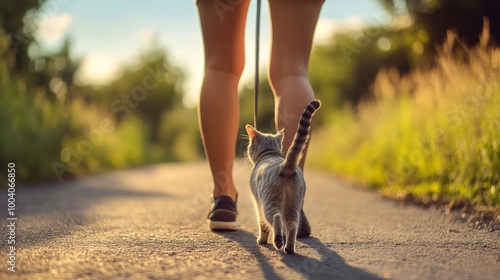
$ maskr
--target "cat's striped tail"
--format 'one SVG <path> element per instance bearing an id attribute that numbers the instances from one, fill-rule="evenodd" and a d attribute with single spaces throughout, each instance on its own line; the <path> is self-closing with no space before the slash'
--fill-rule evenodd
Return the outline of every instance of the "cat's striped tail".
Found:
<path id="1" fill-rule="evenodd" d="M 286 157 L 284 161 L 281 165 L 279 174 L 282 176 L 290 176 L 296 173 L 296 167 L 300 159 L 301 159 L 303 150 L 308 139 L 310 134 L 311 121 L 314 113 L 317 111 L 320 106 L 320 100 L 312 100 L 307 106 L 303 112 L 301 118 L 299 122 L 297 131 L 294 138 L 293 142 L 288 151 Z"/>

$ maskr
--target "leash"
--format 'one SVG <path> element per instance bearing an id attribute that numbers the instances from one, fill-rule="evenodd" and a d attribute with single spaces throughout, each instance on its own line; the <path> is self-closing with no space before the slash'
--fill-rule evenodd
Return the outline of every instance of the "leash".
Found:
<path id="1" fill-rule="evenodd" d="M 254 78 L 255 76 L 254 85 L 254 127 L 257 128 L 258 103 L 259 89 L 259 62 L 260 30 L 260 18 L 261 4 L 261 0 L 257 0 L 256 22 L 256 36 L 255 41 L 256 45 L 255 46 L 256 50 L 255 63 L 255 73 Z"/>

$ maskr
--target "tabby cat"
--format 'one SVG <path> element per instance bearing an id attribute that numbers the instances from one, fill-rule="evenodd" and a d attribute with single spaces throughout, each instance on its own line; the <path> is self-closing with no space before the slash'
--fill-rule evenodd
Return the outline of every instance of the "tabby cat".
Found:
<path id="1" fill-rule="evenodd" d="M 254 200 L 254 205 L 256 210 L 260 233 L 257 242 L 266 245 L 271 228 L 274 235 L 273 243 L 277 250 L 284 249 L 286 253 L 291 254 L 295 253 L 295 244 L 301 211 L 304 199 L 306 185 L 302 172 L 298 166 L 305 144 L 308 140 L 312 117 L 315 112 L 320 106 L 319 100 L 315 100 L 309 103 L 302 114 L 294 140 L 285 157 L 282 152 L 283 129 L 276 134 L 266 134 L 258 131 L 250 125 L 245 126 L 250 139 L 248 149 L 248 157 L 254 166 L 251 174 L 250 185 Z"/>

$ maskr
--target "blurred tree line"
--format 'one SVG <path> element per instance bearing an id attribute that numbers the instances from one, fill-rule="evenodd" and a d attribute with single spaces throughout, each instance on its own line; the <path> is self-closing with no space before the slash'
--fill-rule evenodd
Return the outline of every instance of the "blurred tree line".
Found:
<path id="1" fill-rule="evenodd" d="M 158 45 L 152 45 L 138 56 L 134 64 L 124 66 L 122 76 L 107 85 L 98 87 L 82 84 L 74 79 L 82 60 L 71 56 L 71 41 L 66 39 L 59 50 L 50 52 L 43 49 L 34 35 L 41 18 L 50 16 L 51 8 L 45 10 L 44 1 L 32 0 L 17 2 L 0 0 L 0 116 L 2 130 L 0 136 L 0 164 L 6 166 L 9 161 L 16 164 L 17 179 L 23 182 L 58 179 L 62 180 L 75 175 L 156 162 L 190 160 L 200 157 L 202 150 L 196 119 L 196 110 L 185 108 L 182 104 L 182 93 L 183 74 L 181 70 L 170 63 L 164 48 Z"/>
<path id="2" fill-rule="evenodd" d="M 0 116 L 2 130 L 0 136 L 0 165 L 16 162 L 18 178 L 26 180 L 63 179 L 72 175 L 155 162 L 190 160 L 200 158 L 203 154 L 196 118 L 196 110 L 185 108 L 182 104 L 183 72 L 170 62 L 163 48 L 154 44 L 138 56 L 136 63 L 124 66 L 122 77 L 104 86 L 83 85 L 74 79 L 82 60 L 71 56 L 71 40 L 66 39 L 59 50 L 48 53 L 37 41 L 34 35 L 40 18 L 50 16 L 51 10 L 44 8 L 45 0 L 8 1 L 0 0 Z M 310 68 L 310 80 L 318 98 L 322 99 L 323 109 L 318 112 L 317 125 L 326 122 L 331 111 L 346 105 L 355 107 L 360 101 L 369 99 L 373 80 L 381 69 L 394 68 L 404 75 L 414 69 L 433 66 L 437 47 L 444 40 L 447 29 L 457 30 L 461 44 L 472 45 L 477 44 L 484 18 L 489 18 L 491 41 L 498 41 L 500 30 L 499 26 L 500 0 L 377 0 L 392 18 L 388 23 L 382 20 L 355 32 L 334 33 L 328 44 L 315 46 L 311 57 Z M 261 92 L 258 127 L 269 132 L 274 131 L 272 94 L 266 79 L 261 80 Z M 252 123 L 253 87 L 247 84 L 241 90 L 242 124 Z M 237 149 L 240 154 L 245 150 L 245 140 L 240 139 Z M 373 14 L 375 20 L 382 15 Z"/>
<path id="3" fill-rule="evenodd" d="M 417 69 L 429 69 L 434 67 L 438 49 L 446 38 L 447 31 L 454 31 L 458 34 L 456 51 L 463 50 L 463 46 L 473 46 L 478 43 L 484 22 L 489 23 L 490 44 L 495 44 L 500 37 L 500 1 L 496 0 L 375 0 L 384 8 L 385 13 L 374 12 L 372 18 L 367 19 L 370 24 L 359 30 L 340 31 L 332 35 L 329 43 L 314 46 L 309 64 L 310 80 L 317 98 L 322 100 L 322 109 L 318 111 L 315 125 L 320 126 L 329 121 L 331 113 L 345 106 L 352 107 L 355 111 L 359 103 L 373 98 L 372 85 L 379 72 L 385 69 L 393 69 L 403 76 Z M 274 131 L 273 116 L 273 100 L 266 76 L 262 75 L 258 126 Z M 241 91 L 242 111 L 244 115 L 241 121 L 241 128 L 246 123 L 252 123 L 253 87 L 249 84 Z M 244 139 L 240 139 L 238 147 L 243 146 Z"/>
<path id="4" fill-rule="evenodd" d="M 490 32 L 491 38 L 497 40 L 500 35 L 500 1 L 494 0 L 378 0 L 384 7 L 388 11 L 395 17 L 408 17 L 412 22 L 411 30 L 422 28 L 429 36 L 430 42 L 434 43 L 431 47 L 442 44 L 446 36 L 448 30 L 453 30 L 458 33 L 461 41 L 469 47 L 478 43 L 483 26 L 483 21 L 485 17 L 489 19 L 490 23 Z"/>
<path id="5" fill-rule="evenodd" d="M 378 0 L 390 16 L 389 24 L 376 24 L 368 26 L 357 32 L 338 33 L 333 35 L 329 44 L 316 46 L 311 57 L 310 70 L 310 79 L 318 98 L 322 99 L 325 105 L 336 107 L 342 106 L 346 103 L 355 106 L 361 101 L 371 98 L 371 85 L 377 74 L 382 68 L 393 68 L 403 75 L 415 69 L 427 69 L 434 66 L 438 47 L 442 45 L 448 31 L 455 31 L 458 35 L 457 52 L 464 46 L 471 47 L 478 43 L 484 22 L 489 23 L 490 37 L 490 44 L 497 42 L 500 37 L 500 1 L 496 0 Z M 378 23 L 383 16 L 374 14 L 373 19 Z M 321 110 L 318 114 L 325 114 L 325 110 Z"/>
<path id="6" fill-rule="evenodd" d="M 26 74 L 30 60 L 28 56 L 28 49 L 31 43 L 34 42 L 33 34 L 36 29 L 36 20 L 35 20 L 29 16 L 33 16 L 33 12 L 39 9 L 45 1 L 41 0 L 9 1 L 3 0 L 0 3 L 0 20 L 2 28 L 6 34 L 10 37 L 10 44 L 8 48 L 10 51 L 5 53 L 1 58 L 9 63 L 10 71 Z"/>

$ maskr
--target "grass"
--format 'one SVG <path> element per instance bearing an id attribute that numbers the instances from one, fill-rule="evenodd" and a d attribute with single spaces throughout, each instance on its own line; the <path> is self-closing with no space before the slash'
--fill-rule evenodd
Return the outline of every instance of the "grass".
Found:
<path id="1" fill-rule="evenodd" d="M 395 70 L 385 70 L 379 73 L 373 86 L 374 99 L 355 108 L 346 107 L 331 113 L 328 125 L 315 132 L 309 152 L 310 161 L 312 165 L 333 171 L 342 176 L 352 178 L 380 191 L 387 196 L 403 199 L 409 199 L 423 203 L 446 203 L 449 207 L 470 206 L 475 209 L 492 209 L 496 219 L 500 219 L 500 49 L 488 46 L 488 32 L 484 31 L 480 45 L 472 49 L 460 47 L 452 34 L 439 53 L 436 66 L 429 70 L 417 70 L 403 77 Z"/>

